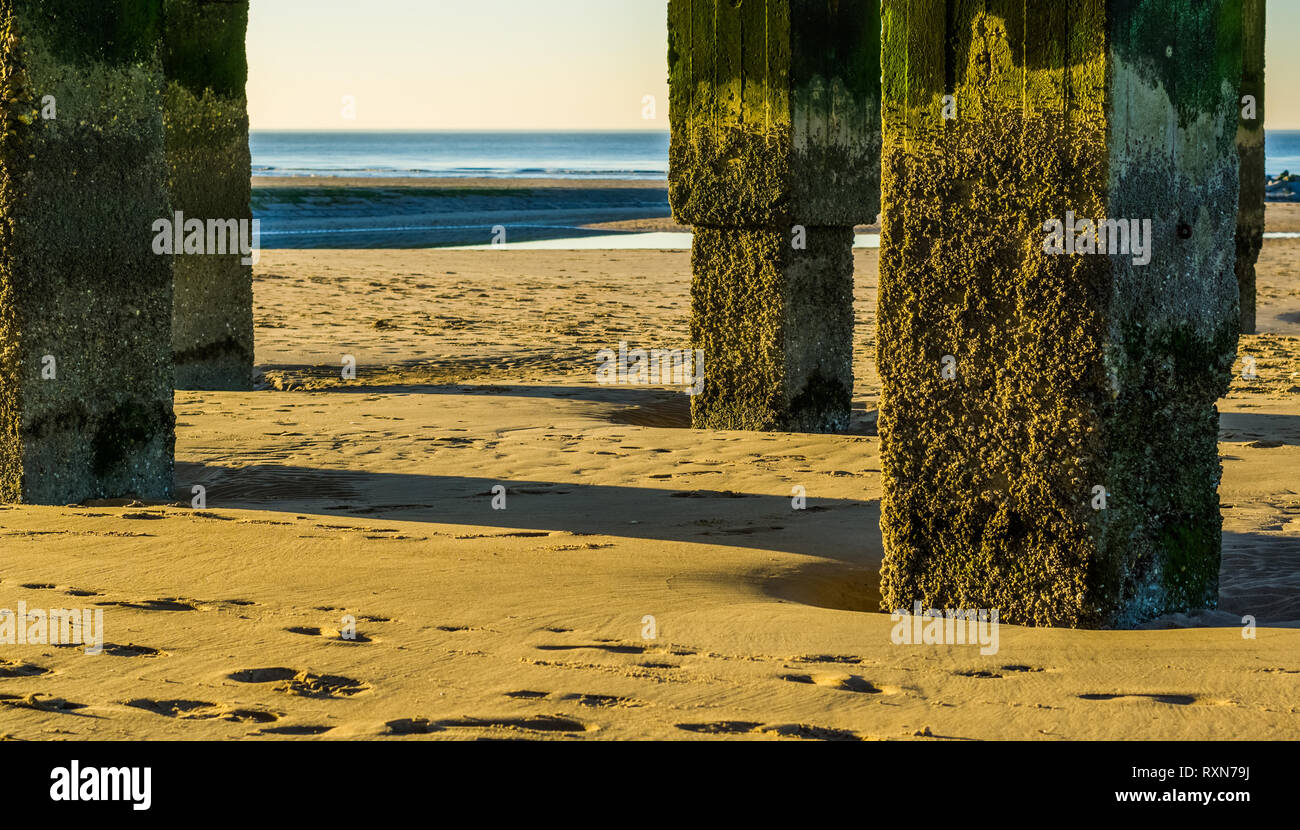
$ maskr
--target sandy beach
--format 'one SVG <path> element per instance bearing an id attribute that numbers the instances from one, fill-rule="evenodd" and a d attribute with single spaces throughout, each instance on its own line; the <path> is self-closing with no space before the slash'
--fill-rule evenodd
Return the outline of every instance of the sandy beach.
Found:
<path id="1" fill-rule="evenodd" d="M 265 250 L 256 271 L 257 392 L 179 392 L 175 503 L 0 507 L 0 608 L 103 608 L 106 653 L 34 645 L 7 649 L 0 665 L 0 733 L 9 738 L 629 738 L 830 740 L 1300 737 L 1300 240 L 1268 239 L 1260 264 L 1260 334 L 1243 338 L 1240 353 L 1256 358 L 1258 378 L 1237 378 L 1222 410 L 1224 551 L 1219 610 L 1161 620 L 1142 631 L 1081 631 L 1002 627 L 995 655 L 971 646 L 893 645 L 891 617 L 879 610 L 879 475 L 874 327 L 877 251 L 857 250 L 854 422 L 844 436 L 690 431 L 688 398 L 675 389 L 597 385 L 595 352 L 612 346 L 685 348 L 690 317 L 688 251 Z M 1271 206 L 1269 231 L 1300 231 L 1300 205 Z M 570 189 L 526 183 L 554 201 L 542 214 L 574 210 Z M 339 185 L 296 182 L 258 185 L 284 194 Z M 523 184 L 437 183 L 438 190 L 522 188 Z M 488 223 L 494 211 L 468 202 L 455 209 Z M 626 221 L 663 222 L 653 210 L 634 206 Z M 356 358 L 357 380 L 340 377 L 345 354 Z M 806 489 L 807 510 L 791 509 L 794 487 Z M 620 221 L 597 203 L 591 222 Z M 1255 638 L 1243 637 L 1243 615 L 1256 618 Z M 207 496 L 202 510 L 191 506 L 196 484 Z M 356 640 L 339 636 L 355 620 Z"/>

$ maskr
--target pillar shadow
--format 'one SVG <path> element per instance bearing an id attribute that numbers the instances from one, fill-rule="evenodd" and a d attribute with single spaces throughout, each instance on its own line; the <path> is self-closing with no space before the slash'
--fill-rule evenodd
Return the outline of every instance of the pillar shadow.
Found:
<path id="1" fill-rule="evenodd" d="M 880 565 L 879 505 L 876 501 L 808 498 L 805 510 L 793 510 L 791 498 L 705 489 L 669 489 L 334 470 L 294 466 L 262 465 L 234 468 L 179 462 L 176 473 L 176 498 L 189 501 L 193 484 L 205 486 L 208 509 L 268 510 L 341 519 L 412 521 L 496 529 L 503 536 L 547 535 L 553 531 L 676 542 L 688 542 L 784 552 Z M 506 510 L 492 509 L 494 486 L 506 487 Z"/>
<path id="2" fill-rule="evenodd" d="M 1287 414 L 1229 412 L 1220 414 L 1220 433 L 1219 440 L 1223 442 L 1245 442 L 1249 444 L 1257 443 L 1264 448 L 1286 445 L 1300 446 L 1300 415 Z"/>
<path id="3" fill-rule="evenodd" d="M 474 384 L 371 383 L 358 381 L 315 389 L 313 393 L 354 394 L 485 395 L 506 397 L 580 400 L 623 407 L 607 416 L 612 423 L 660 428 L 691 429 L 690 396 L 671 388 L 649 387 L 586 385 Z M 855 406 L 850 417 L 849 428 L 838 434 L 853 436 L 876 436 L 877 410 Z M 295 367 L 264 366 L 259 370 L 270 370 Z"/>
<path id="4" fill-rule="evenodd" d="M 1219 610 L 1233 616 L 1225 625 L 1241 627 L 1241 617 L 1251 615 L 1261 625 L 1284 622 L 1300 627 L 1300 536 L 1292 534 L 1242 533 L 1224 532 L 1223 537 L 1223 550 L 1220 574 L 1220 597 Z"/>

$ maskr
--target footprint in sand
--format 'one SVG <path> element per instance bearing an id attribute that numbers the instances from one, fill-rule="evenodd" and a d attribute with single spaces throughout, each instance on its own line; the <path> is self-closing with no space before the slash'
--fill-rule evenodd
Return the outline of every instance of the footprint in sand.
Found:
<path id="1" fill-rule="evenodd" d="M 880 694 L 885 693 L 885 689 L 877 688 L 863 677 L 856 675 L 828 674 L 813 675 L 803 674 L 782 675 L 781 679 L 791 682 L 816 685 L 846 691 L 870 694 Z"/>
<path id="2" fill-rule="evenodd" d="M 759 722 L 739 721 L 717 721 L 715 722 L 693 723 L 679 723 L 675 725 L 677 729 L 703 734 L 742 734 L 754 732 L 764 724 Z"/>
<path id="3" fill-rule="evenodd" d="M 115 606 L 140 610 L 177 612 L 182 611 L 196 611 L 198 606 L 179 598 L 169 597 L 167 598 L 145 600 L 136 602 L 124 601 L 108 601 L 95 603 L 100 606 Z"/>
<path id="4" fill-rule="evenodd" d="M 342 631 L 334 629 L 322 629 L 317 627 L 303 626 L 286 627 L 286 632 L 308 636 L 323 637 L 330 642 L 357 644 L 369 643 L 374 642 L 371 638 L 358 632 L 351 632 L 349 637 L 344 637 Z"/>
<path id="5" fill-rule="evenodd" d="M 1147 699 L 1166 704 L 1182 706 L 1194 703 L 1196 699 L 1194 695 L 1176 694 L 1165 694 L 1143 693 L 1119 694 L 1097 693 L 1093 694 L 1082 694 L 1077 697 L 1086 700 L 1102 701 L 1109 700 L 1118 700 L 1128 698 Z"/>
<path id="6" fill-rule="evenodd" d="M 427 734 L 456 729 L 506 730 L 536 733 L 582 733 L 594 731 L 598 728 L 567 717 L 556 715 L 535 715 L 530 717 L 507 718 L 476 718 L 472 717 L 434 721 L 422 718 L 393 720 L 386 723 L 389 733 L 396 735 Z"/>
<path id="7" fill-rule="evenodd" d="M 719 721 L 699 723 L 677 723 L 676 728 L 695 733 L 715 735 L 740 735 L 744 734 L 771 735 L 808 740 L 833 741 L 863 741 L 862 737 L 852 731 L 805 724 L 785 724 L 767 725 L 758 722 L 740 721 Z"/>
<path id="8" fill-rule="evenodd" d="M 32 677 L 50 673 L 50 669 L 23 661 L 16 661 L 0 660 L 0 678 Z"/>
<path id="9" fill-rule="evenodd" d="M 289 725 L 285 726 L 268 727 L 258 730 L 257 734 L 262 735 L 310 736 L 323 734 L 332 730 L 334 726 L 318 725 Z"/>
<path id="10" fill-rule="evenodd" d="M 262 683 L 291 680 L 298 674 L 298 670 L 285 667 L 273 667 L 241 670 L 227 675 L 229 679 L 244 683 Z"/>
<path id="11" fill-rule="evenodd" d="M 161 700 L 138 698 L 125 702 L 125 705 L 145 710 L 161 716 L 180 719 L 219 719 L 234 722 L 270 723 L 279 720 L 282 715 L 264 710 L 244 708 L 229 708 L 211 702 L 181 699 Z"/>
<path id="12" fill-rule="evenodd" d="M 323 699 L 337 699 L 349 697 L 369 690 L 369 685 L 355 679 L 339 675 L 319 675 L 302 670 L 292 678 L 277 684 L 273 689 L 295 696 Z"/>
<path id="13" fill-rule="evenodd" d="M 572 693 L 562 696 L 558 700 L 575 702 L 579 705 L 598 708 L 613 707 L 632 708 L 644 706 L 646 702 L 630 698 L 616 695 Z"/>
<path id="14" fill-rule="evenodd" d="M 643 646 L 595 643 L 593 644 L 573 645 L 553 644 L 539 645 L 535 647 L 539 650 L 550 651 L 562 651 L 592 649 L 605 651 L 609 653 L 622 654 L 644 654 L 646 650 Z"/>
<path id="15" fill-rule="evenodd" d="M 369 690 L 370 686 L 362 681 L 339 675 L 318 675 L 304 670 L 300 671 L 285 667 L 273 667 L 238 670 L 227 675 L 229 679 L 244 683 L 276 683 L 275 690 L 296 696 L 324 699 L 335 699 L 349 697 Z"/>
<path id="16" fill-rule="evenodd" d="M 32 693 L 25 695 L 0 694 L 0 704 L 46 712 L 75 713 L 76 710 L 87 708 L 87 704 L 74 703 L 63 698 L 53 697 L 40 693 Z"/>
<path id="17" fill-rule="evenodd" d="M 123 645 L 105 642 L 102 653 L 118 657 L 151 657 L 166 656 L 165 652 L 151 647 L 129 644 Z"/>
<path id="18" fill-rule="evenodd" d="M 793 658 L 792 662 L 822 664 L 859 664 L 863 663 L 863 659 L 859 657 L 848 655 L 807 655 Z"/>

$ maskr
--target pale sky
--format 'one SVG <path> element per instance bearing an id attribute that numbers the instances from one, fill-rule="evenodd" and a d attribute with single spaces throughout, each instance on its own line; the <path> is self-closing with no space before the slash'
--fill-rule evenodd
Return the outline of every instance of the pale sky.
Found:
<path id="1" fill-rule="evenodd" d="M 255 129 L 593 129 L 667 129 L 666 0 L 251 0 L 249 38 L 251 127 Z M 1272 0 L 1269 6 L 1266 126 L 1271 129 L 1300 129 L 1300 1 Z M 644 119 L 646 95 L 655 98 L 654 119 Z M 346 118 L 344 95 L 354 98 L 355 119 Z"/>
<path id="2" fill-rule="evenodd" d="M 667 0 L 252 0 L 248 41 L 250 117 L 253 129 L 667 129 Z M 342 97 L 355 96 L 356 120 L 344 119 Z M 642 119 L 644 96 L 655 96 L 655 120 Z"/>

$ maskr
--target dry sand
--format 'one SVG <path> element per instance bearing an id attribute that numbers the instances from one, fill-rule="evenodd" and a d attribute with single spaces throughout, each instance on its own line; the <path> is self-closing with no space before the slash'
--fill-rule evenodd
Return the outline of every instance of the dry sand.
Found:
<path id="1" fill-rule="evenodd" d="M 879 469 L 873 341 L 876 251 L 858 251 L 855 431 L 839 436 L 689 431 L 686 398 L 673 390 L 597 386 L 592 376 L 595 350 L 618 344 L 684 347 L 688 328 L 688 252 L 266 251 L 257 274 L 257 359 L 267 387 L 250 394 L 178 392 L 178 505 L 0 508 L 0 608 L 104 607 L 108 654 L 33 645 L 0 647 L 0 733 L 19 738 L 437 737 L 768 739 L 1300 737 L 1300 340 L 1300 241 L 1268 241 L 1260 274 L 1262 335 L 1244 339 L 1260 378 L 1237 381 L 1223 407 L 1225 549 L 1221 611 L 1165 621 L 1153 630 L 1099 632 L 1002 627 L 996 656 L 969 646 L 893 646 L 890 617 L 877 611 Z M 358 358 L 360 380 L 346 384 L 337 375 L 343 353 Z M 188 507 L 192 485 L 206 486 L 207 510 Z M 338 638 L 345 614 L 357 619 L 358 641 Z M 795 485 L 807 488 L 808 511 L 790 509 Z M 1258 617 L 1257 638 L 1242 638 L 1241 615 Z M 506 510 L 491 508 L 495 485 L 507 487 Z"/>

